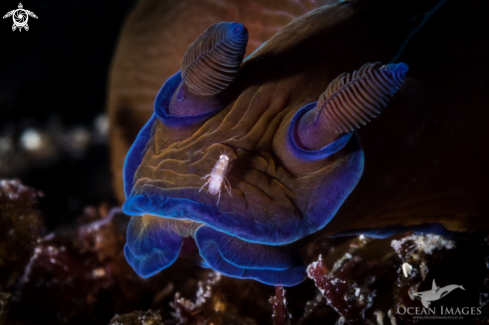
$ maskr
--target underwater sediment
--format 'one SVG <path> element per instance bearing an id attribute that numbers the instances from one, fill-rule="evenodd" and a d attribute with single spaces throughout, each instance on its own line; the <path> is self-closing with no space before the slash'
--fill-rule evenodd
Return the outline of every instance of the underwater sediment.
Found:
<path id="1" fill-rule="evenodd" d="M 1 285 L 1 321 L 6 324 L 61 324 L 67 321 L 73 324 L 145 324 L 149 322 L 169 324 L 320 324 L 340 322 L 351 324 L 432 324 L 432 320 L 415 320 L 411 315 L 397 313 L 398 308 L 421 308 L 421 301 L 412 296 L 417 292 L 429 291 L 434 278 L 438 287 L 456 284 L 465 288 L 444 297 L 441 305 L 455 310 L 461 306 L 480 307 L 481 315 L 463 316 L 465 323 L 483 323 L 488 316 L 487 304 L 489 296 L 487 258 L 489 253 L 488 238 L 469 236 L 452 240 L 436 235 L 401 234 L 391 238 L 379 239 L 360 236 L 320 239 L 303 251 L 303 257 L 308 267 L 308 279 L 297 286 L 286 288 L 267 286 L 256 281 L 232 278 L 196 266 L 184 259 L 178 260 L 175 265 L 147 279 L 139 277 L 126 262 L 122 253 L 128 218 L 120 214 L 111 214 L 106 206 L 86 208 L 84 214 L 72 225 L 47 233 L 35 226 L 26 231 L 21 225 L 42 224 L 42 219 L 30 206 L 36 191 L 25 187 L 20 182 L 2 181 L 0 203 L 2 223 L 8 223 L 8 216 L 15 210 L 25 216 L 25 222 L 17 222 L 17 226 L 1 229 L 2 243 L 8 243 L 10 248 L 8 256 L 1 251 L 2 268 Z M 17 240 L 18 236 L 30 236 L 34 241 Z M 402 267 L 407 262 L 412 269 L 406 274 Z M 11 262 L 18 257 L 24 256 L 20 263 Z M 436 307 L 439 313 L 440 302 L 431 302 Z"/>

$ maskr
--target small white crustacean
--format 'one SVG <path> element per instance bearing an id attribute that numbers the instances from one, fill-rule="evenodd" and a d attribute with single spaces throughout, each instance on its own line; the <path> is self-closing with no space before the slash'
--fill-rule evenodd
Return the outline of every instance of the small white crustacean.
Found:
<path id="1" fill-rule="evenodd" d="M 209 184 L 208 188 L 208 192 L 213 195 L 218 194 L 218 199 L 216 205 L 217 206 L 219 202 L 220 198 L 221 191 L 221 187 L 224 180 L 224 186 L 228 192 L 231 197 L 231 186 L 226 178 L 226 174 L 228 170 L 229 164 L 229 157 L 223 153 L 219 158 L 216 164 L 213 168 L 210 174 L 205 175 L 203 178 L 208 179 L 204 185 L 203 185 L 199 191 L 200 193 L 204 187 Z"/>

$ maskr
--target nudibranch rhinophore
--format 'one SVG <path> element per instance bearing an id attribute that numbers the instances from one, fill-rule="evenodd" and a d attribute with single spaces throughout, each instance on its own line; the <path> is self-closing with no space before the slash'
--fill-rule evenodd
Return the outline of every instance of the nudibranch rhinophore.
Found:
<path id="1" fill-rule="evenodd" d="M 360 232 L 381 237 L 409 229 L 428 232 L 488 230 L 489 168 L 481 150 L 488 141 L 486 108 L 489 104 L 489 97 L 480 81 L 489 75 L 488 48 L 478 46 L 483 38 L 484 10 L 473 9 L 484 5 L 470 0 L 445 2 L 426 0 L 376 0 L 343 2 L 318 8 L 297 18 L 277 33 L 241 63 L 247 35 L 245 24 L 222 23 L 206 31 L 189 49 L 178 73 L 178 63 L 156 97 L 153 114 L 136 139 L 127 156 L 124 170 L 125 212 L 132 215 L 127 234 L 126 257 L 139 275 L 149 276 L 170 265 L 195 245 L 203 264 L 230 276 L 254 279 L 272 285 L 295 285 L 305 277 L 305 268 L 298 251 L 319 236 Z M 199 191 L 223 154 L 229 158 L 226 175 L 231 187 L 230 194 L 223 192 L 218 205 L 216 196 L 208 191 Z M 109 102 L 123 105 L 116 108 L 119 115 L 111 119 L 117 127 L 123 112 L 135 112 L 149 91 L 133 92 L 121 86 L 110 91 L 124 94 Z M 142 60 L 146 75 L 131 82 L 154 82 L 160 77 Z M 133 59 L 125 46 L 127 61 L 119 59 L 113 68 L 121 73 Z M 470 24 L 453 26 L 453 15 L 471 15 Z M 122 101 L 122 97 L 134 95 L 130 101 Z M 168 47 L 157 38 L 147 38 Z M 136 64 L 131 71 L 140 71 Z M 361 127 L 374 118 L 367 127 Z"/>
<path id="2" fill-rule="evenodd" d="M 289 104 L 279 85 L 257 84 L 245 87 L 232 85 L 240 69 L 248 37 L 247 29 L 241 24 L 224 22 L 210 26 L 189 48 L 182 62 L 182 70 L 166 81 L 156 97 L 154 115 L 142 130 L 128 153 L 124 169 L 124 182 L 127 199 L 123 207 L 124 212 L 133 216 L 128 228 L 125 256 L 139 275 L 149 276 L 172 264 L 179 255 L 185 238 L 191 236 L 195 241 L 204 262 L 215 270 L 230 276 L 254 279 L 271 285 L 295 285 L 305 278 L 305 265 L 297 251 L 285 246 L 323 228 L 334 215 L 360 179 L 363 169 L 363 154 L 357 135 L 352 131 L 368 120 L 366 116 L 375 117 L 404 82 L 407 64 L 366 64 L 351 75 L 341 75 L 333 81 L 318 102 Z M 220 187 L 226 174 L 229 178 L 229 196 L 220 197 Z M 204 177 L 210 177 L 210 190 L 206 193 L 201 191 Z M 277 95 L 267 99 L 270 85 Z M 213 196 L 219 192 L 220 204 L 216 204 Z M 232 153 L 232 166 L 227 155 L 220 152 Z"/>

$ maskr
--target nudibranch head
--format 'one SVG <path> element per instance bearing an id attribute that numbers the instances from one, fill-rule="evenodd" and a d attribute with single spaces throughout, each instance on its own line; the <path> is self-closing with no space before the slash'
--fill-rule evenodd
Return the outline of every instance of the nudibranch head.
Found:
<path id="1" fill-rule="evenodd" d="M 363 157 L 359 141 L 353 133 L 346 133 L 319 150 L 311 150 L 301 147 L 294 134 L 296 124 L 302 115 L 312 109 L 311 105 L 296 108 L 288 107 L 287 111 L 278 114 L 285 107 L 277 106 L 269 108 L 268 102 L 252 104 L 249 95 L 245 93 L 235 104 L 207 119 L 185 127 L 183 131 L 196 130 L 185 138 L 181 137 L 182 128 L 176 131 L 171 121 L 167 124 L 167 116 L 160 116 L 156 109 L 155 116 L 140 135 L 127 158 L 126 170 L 134 172 L 125 176 L 128 197 L 124 205 L 124 210 L 127 214 L 136 215 L 149 214 L 167 218 L 190 220 L 211 226 L 215 229 L 250 242 L 272 245 L 282 245 L 291 243 L 322 228 L 332 217 L 354 187 L 360 177 L 363 167 Z M 217 209 L 213 194 L 201 190 L 202 178 L 209 174 L 219 176 L 221 152 L 232 152 L 233 167 L 226 173 L 231 186 L 231 196 L 222 196 Z M 167 81 L 160 93 L 173 94 L 181 80 L 179 73 Z M 243 114 L 249 105 L 256 107 L 244 117 L 247 121 L 243 122 Z M 138 164 L 133 170 L 133 164 Z"/>
<path id="2" fill-rule="evenodd" d="M 349 129 L 342 129 L 340 135 L 318 123 L 318 129 L 307 123 L 311 117 L 321 114 L 325 106 L 311 100 L 291 100 L 290 95 L 306 76 L 300 76 L 294 81 L 273 80 L 275 66 L 263 64 L 258 70 L 255 64 L 274 51 L 265 46 L 241 67 L 245 28 L 236 23 L 223 23 L 212 26 L 190 47 L 182 64 L 182 69 L 164 84 L 156 98 L 154 115 L 140 133 L 126 159 L 124 178 L 127 199 L 122 210 L 135 218 L 128 229 L 128 241 L 125 251 L 128 260 L 139 275 L 148 276 L 174 262 L 188 238 L 194 241 L 205 264 L 228 276 L 254 279 L 271 285 L 295 285 L 306 277 L 306 268 L 298 252 L 288 245 L 323 228 L 333 217 L 359 181 L 363 171 L 363 153 L 357 134 Z M 364 104 L 373 99 L 385 105 L 393 90 L 384 85 L 385 78 L 391 78 L 390 69 L 400 77 L 402 65 L 397 69 L 372 65 L 362 69 L 328 94 L 340 100 L 355 86 L 376 87 L 375 91 L 389 91 L 373 98 L 365 97 Z M 220 196 L 221 185 L 227 185 L 226 176 L 229 180 L 228 195 Z M 379 69 L 384 76 L 382 82 L 369 75 Z M 308 134 L 318 134 L 322 141 L 308 141 Z M 141 217 L 151 220 L 151 227 L 141 226 Z M 231 82 L 240 70 L 239 83 Z M 310 132 L 303 131 L 303 125 L 310 125 Z M 401 82 L 395 79 L 393 87 L 397 89 Z M 229 92 L 230 97 L 220 97 L 222 92 Z M 207 178 L 207 183 L 202 186 L 202 178 Z M 201 191 L 208 183 L 209 191 Z M 216 206 L 215 194 L 219 195 Z"/>
<path id="3" fill-rule="evenodd" d="M 149 7 L 128 25 L 114 64 L 110 102 L 115 168 L 133 135 L 133 130 L 151 117 L 127 155 L 124 173 L 124 186 L 127 199 L 124 210 L 137 218 L 148 215 L 163 220 L 173 220 L 184 228 L 191 221 L 196 228 L 193 232 L 178 232 L 167 223 L 155 223 L 162 238 L 170 242 L 151 255 L 151 250 L 159 245 L 150 227 L 141 228 L 139 244 L 128 235 L 128 259 L 139 273 L 148 275 L 170 264 L 175 256 L 187 256 L 188 242 L 209 266 L 228 275 L 275 284 L 291 284 L 300 280 L 301 264 L 290 246 L 300 248 L 320 237 L 356 232 L 383 237 L 414 229 L 437 233 L 443 230 L 470 231 L 487 228 L 488 169 L 480 150 L 487 141 L 486 92 L 480 86 L 488 66 L 485 52 L 480 50 L 482 18 L 450 29 L 450 15 L 460 10 L 457 3 L 440 8 L 437 1 L 400 1 L 380 0 L 343 2 L 318 8 L 290 22 L 294 14 L 277 15 L 277 19 L 266 19 L 275 8 L 266 5 L 255 15 L 242 14 L 247 2 L 237 1 L 232 18 L 221 10 L 212 12 L 210 22 L 242 18 L 249 22 L 251 55 L 239 67 L 239 74 L 219 92 L 214 94 L 195 93 L 183 82 L 182 71 L 169 78 L 177 69 L 192 38 L 197 39 L 196 29 L 205 30 L 201 20 L 193 19 L 190 27 L 185 19 L 199 15 L 172 15 L 175 11 L 151 13 Z M 375 86 L 370 95 L 366 90 L 372 83 L 343 75 L 336 84 L 344 83 L 342 94 L 320 97 L 330 83 L 343 72 L 352 73 L 366 62 L 394 63 L 389 70 L 373 65 L 387 87 Z M 232 165 L 227 174 L 232 196 L 225 193 L 216 207 L 216 196 L 201 188 L 204 176 L 211 173 L 223 151 L 229 155 Z M 153 117 L 146 115 L 146 109 L 162 79 L 167 81 L 156 98 Z M 472 35 L 468 41 L 453 38 L 455 28 L 462 35 Z M 423 17 L 434 9 L 429 22 L 412 17 Z M 405 82 L 393 97 L 397 82 Z M 470 16 L 473 8 L 467 5 L 464 13 Z M 145 28 L 155 21 L 160 28 Z M 231 28 L 221 35 L 236 35 Z M 386 109 L 383 102 L 392 96 Z M 367 166 L 363 172 L 363 153 Z M 140 51 L 141 45 L 152 51 Z M 142 36 L 142 30 L 152 32 Z M 126 78 L 135 75 L 145 78 Z"/>

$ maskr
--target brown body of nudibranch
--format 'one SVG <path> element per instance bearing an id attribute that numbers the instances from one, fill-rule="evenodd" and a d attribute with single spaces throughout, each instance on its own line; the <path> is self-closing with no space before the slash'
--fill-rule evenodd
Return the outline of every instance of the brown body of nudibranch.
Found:
<path id="1" fill-rule="evenodd" d="M 282 29 L 240 65 L 238 75 L 218 94 L 204 96 L 215 110 L 205 119 L 180 127 L 156 117 L 146 134 L 147 150 L 127 194 L 161 195 L 168 198 L 205 206 L 209 215 L 195 233 L 207 246 L 206 258 L 216 253 L 208 239 L 222 236 L 223 242 L 252 244 L 243 229 L 259 237 L 261 229 L 254 217 L 271 216 L 267 227 L 275 224 L 275 215 L 284 219 L 277 232 L 267 230 L 268 241 L 255 241 L 250 251 L 270 250 L 266 243 L 275 243 L 277 248 L 289 238 L 280 237 L 282 229 L 290 229 L 290 235 L 303 235 L 292 230 L 310 221 L 308 215 L 321 210 L 316 203 L 324 203 L 324 193 L 335 194 L 344 188 L 344 183 L 333 183 L 338 171 L 350 165 L 361 145 L 365 156 L 365 169 L 356 187 L 322 230 L 293 244 L 299 248 L 318 237 L 356 230 L 390 229 L 397 232 L 403 227 L 437 223 L 452 231 L 488 230 L 489 169 L 483 149 L 489 139 L 487 131 L 489 96 L 482 85 L 489 74 L 488 49 L 479 45 L 486 39 L 483 33 L 485 5 L 475 1 L 453 1 L 445 3 L 425 25 L 423 17 L 434 8 L 436 2 L 420 0 L 347 1 L 320 8 L 298 18 Z M 117 128 L 124 120 L 151 105 L 157 87 L 178 69 L 178 61 L 161 74 L 160 62 L 169 62 L 163 54 L 146 61 L 144 54 L 136 53 L 141 65 L 134 65 L 133 43 L 138 44 L 140 39 L 128 33 L 113 66 L 113 76 L 127 75 L 131 66 L 134 74 L 145 78 L 115 78 L 111 87 L 112 126 Z M 360 108 L 354 100 L 369 103 L 357 86 L 358 75 L 333 80 L 345 72 L 351 72 L 368 62 L 392 62 L 392 58 L 409 65 L 409 75 L 395 96 L 390 93 L 370 94 L 380 107 Z M 223 196 L 217 212 L 213 194 L 200 192 L 202 177 L 212 171 L 222 150 L 235 153 L 229 174 L 234 197 Z M 347 144 L 334 154 L 307 161 L 290 152 L 291 138 L 303 152 L 319 151 L 342 138 Z M 169 217 L 175 217 L 172 207 L 153 206 L 150 199 L 130 197 L 134 200 L 132 214 L 150 208 L 149 214 L 164 213 L 156 208 L 164 208 Z M 184 28 L 177 28 L 168 38 L 150 38 L 147 48 L 168 47 L 176 34 L 185 35 Z M 173 106 L 168 109 L 187 122 L 203 110 Z M 378 114 L 386 98 L 390 98 L 389 107 L 369 127 L 358 129 L 349 141 L 344 136 Z M 153 82 L 152 86 L 142 90 L 121 85 L 119 80 L 129 80 L 139 86 L 140 79 Z M 230 239 L 213 222 L 235 221 Z M 124 146 L 114 146 L 116 165 L 125 157 Z M 319 97 L 330 84 L 342 95 Z M 167 85 L 172 91 L 186 83 L 177 76 Z M 134 19 L 126 29 L 142 30 L 145 23 Z M 194 210 L 179 209 L 177 218 L 194 217 Z M 453 16 L 465 16 L 470 24 L 453 24 Z M 244 213 L 251 223 L 243 228 L 236 220 Z M 138 128 L 150 117 L 148 113 L 136 123 Z M 235 213 L 236 219 L 226 219 L 223 213 Z M 382 66 L 373 65 L 372 69 L 383 75 Z M 249 24 L 251 40 L 255 35 Z M 295 116 L 303 108 L 304 116 Z M 113 136 L 115 143 L 123 137 Z M 186 44 L 196 39 L 194 34 Z M 228 93 L 223 100 L 220 93 Z M 181 51 L 178 60 L 185 54 Z"/>

